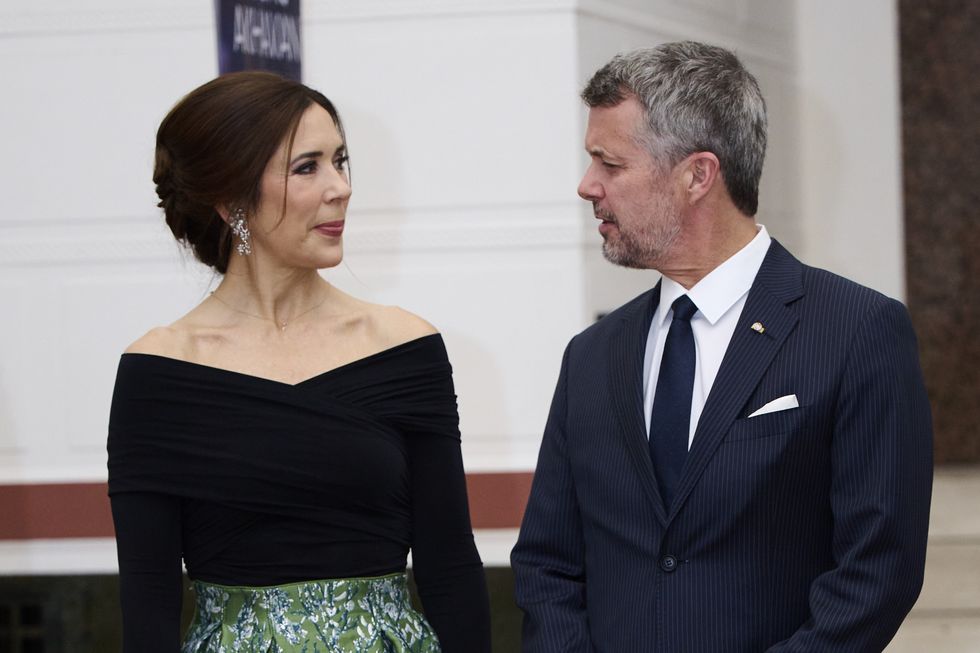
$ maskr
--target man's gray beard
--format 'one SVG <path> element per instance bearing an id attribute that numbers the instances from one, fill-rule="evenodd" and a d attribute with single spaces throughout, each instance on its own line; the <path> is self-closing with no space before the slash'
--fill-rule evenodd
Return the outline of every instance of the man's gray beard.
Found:
<path id="1" fill-rule="evenodd" d="M 676 240 L 681 230 L 681 222 L 678 216 L 672 214 L 667 223 L 657 227 L 653 233 L 642 233 L 644 243 L 619 229 L 619 222 L 616 223 L 619 234 L 618 241 L 614 247 L 605 239 L 602 245 L 602 252 L 605 259 L 616 265 L 636 269 L 658 269 L 665 256 Z"/>
<path id="2" fill-rule="evenodd" d="M 620 241 L 619 246 L 614 248 L 609 245 L 608 241 L 604 241 L 602 245 L 602 254 L 607 261 L 619 266 L 636 269 L 647 269 L 649 266 L 642 263 L 634 249 L 629 249 L 622 247 L 623 243 Z"/>

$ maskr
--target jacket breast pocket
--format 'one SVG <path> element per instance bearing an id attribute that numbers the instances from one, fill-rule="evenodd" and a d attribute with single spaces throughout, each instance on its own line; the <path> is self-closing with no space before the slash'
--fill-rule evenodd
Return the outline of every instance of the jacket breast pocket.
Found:
<path id="1" fill-rule="evenodd" d="M 724 439 L 725 443 L 751 440 L 792 434 L 800 429 L 805 415 L 806 407 L 801 406 L 795 408 L 769 413 L 753 417 L 747 417 L 735 421 L 732 425 Z"/>

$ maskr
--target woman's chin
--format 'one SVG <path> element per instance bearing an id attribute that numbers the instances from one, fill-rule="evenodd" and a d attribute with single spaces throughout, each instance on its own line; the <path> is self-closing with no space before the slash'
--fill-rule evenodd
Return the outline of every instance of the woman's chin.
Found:
<path id="1" fill-rule="evenodd" d="M 324 269 L 336 267 L 343 261 L 343 250 L 341 246 L 336 246 L 338 247 L 332 248 L 334 251 L 317 256 L 315 266 L 318 269 Z"/>

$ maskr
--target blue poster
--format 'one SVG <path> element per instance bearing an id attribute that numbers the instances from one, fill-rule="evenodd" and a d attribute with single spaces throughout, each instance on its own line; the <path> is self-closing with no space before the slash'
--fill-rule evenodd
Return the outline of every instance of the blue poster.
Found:
<path id="1" fill-rule="evenodd" d="M 301 62 L 300 15 L 299 0 L 216 0 L 219 59 L 219 73 L 247 70 L 267 70 L 295 80 L 301 80 Z"/>

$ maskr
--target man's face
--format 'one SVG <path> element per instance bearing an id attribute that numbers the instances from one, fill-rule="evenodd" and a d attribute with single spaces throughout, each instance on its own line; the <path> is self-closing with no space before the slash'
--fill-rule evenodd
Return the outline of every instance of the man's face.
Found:
<path id="1" fill-rule="evenodd" d="M 598 229 L 604 240 L 602 253 L 612 263 L 633 268 L 660 268 L 681 231 L 682 221 L 679 198 L 675 197 L 672 171 L 661 167 L 651 156 L 648 149 L 638 138 L 643 129 L 643 110 L 636 98 L 630 97 L 612 107 L 594 107 L 589 112 L 585 146 L 591 158 L 591 163 L 578 187 L 578 193 L 583 199 L 592 202 L 596 218 L 602 221 Z"/>

